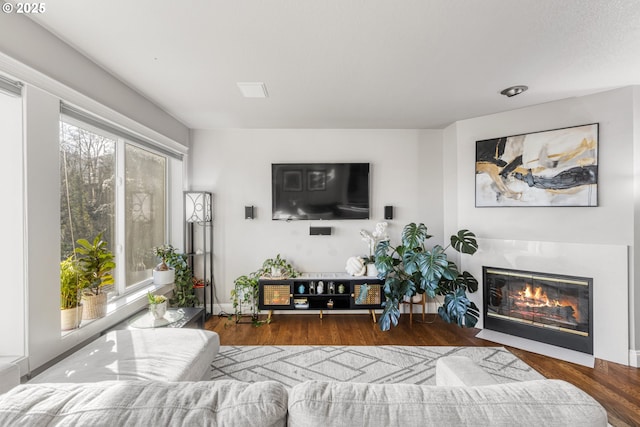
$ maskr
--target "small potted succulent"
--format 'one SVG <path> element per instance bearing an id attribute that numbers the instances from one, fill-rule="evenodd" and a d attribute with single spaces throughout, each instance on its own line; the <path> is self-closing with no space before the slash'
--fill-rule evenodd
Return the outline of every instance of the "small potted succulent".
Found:
<path id="1" fill-rule="evenodd" d="M 160 259 L 160 263 L 153 268 L 153 282 L 157 285 L 164 285 L 174 283 L 175 279 L 175 269 L 167 264 L 168 259 L 176 252 L 172 245 L 161 245 L 153 248 L 153 254 Z"/>
<path id="2" fill-rule="evenodd" d="M 163 295 L 155 295 L 150 292 L 149 291 L 147 295 L 149 304 L 149 311 L 154 319 L 160 319 L 164 317 L 166 313 L 167 307 L 167 298 Z"/>

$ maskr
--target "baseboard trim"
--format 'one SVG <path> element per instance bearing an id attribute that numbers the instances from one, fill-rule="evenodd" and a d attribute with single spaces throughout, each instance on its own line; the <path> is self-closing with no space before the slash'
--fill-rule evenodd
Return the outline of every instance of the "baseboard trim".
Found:
<path id="1" fill-rule="evenodd" d="M 629 353 L 629 365 L 632 367 L 639 368 L 640 366 L 640 351 L 636 350 L 630 350 Z"/>

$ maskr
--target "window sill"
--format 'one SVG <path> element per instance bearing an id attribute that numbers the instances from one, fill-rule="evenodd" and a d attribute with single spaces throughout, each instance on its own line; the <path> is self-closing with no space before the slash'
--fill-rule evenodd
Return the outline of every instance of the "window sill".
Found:
<path id="1" fill-rule="evenodd" d="M 66 338 L 77 336 L 81 339 L 85 339 L 92 335 L 99 334 L 116 324 L 122 321 L 147 305 L 147 292 L 163 294 L 170 292 L 174 288 L 173 284 L 167 285 L 157 285 L 150 283 L 141 286 L 125 295 L 119 296 L 115 296 L 109 299 L 107 305 L 107 312 L 106 316 L 101 318 L 88 320 L 83 320 L 79 328 L 65 331 L 61 331 L 61 337 Z"/>

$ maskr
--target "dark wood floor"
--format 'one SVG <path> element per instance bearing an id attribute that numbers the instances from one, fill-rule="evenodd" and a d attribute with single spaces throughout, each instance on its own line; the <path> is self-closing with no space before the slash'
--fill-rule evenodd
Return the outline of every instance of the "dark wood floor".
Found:
<path id="1" fill-rule="evenodd" d="M 414 317 L 414 323 L 410 325 L 408 315 L 403 315 L 398 326 L 386 332 L 380 331 L 379 327 L 371 321 L 371 317 L 365 314 L 325 315 L 323 319 L 311 314 L 277 314 L 271 323 L 256 327 L 249 323 L 236 324 L 225 317 L 213 317 L 207 321 L 206 328 L 220 334 L 221 345 L 409 345 L 432 346 L 446 345 L 465 346 L 495 346 L 500 344 L 476 338 L 477 329 L 464 329 L 444 323 L 433 315 L 428 315 L 425 323 L 420 322 L 420 316 Z M 572 383 L 591 395 L 607 409 L 610 423 L 614 426 L 640 426 L 640 369 L 625 366 L 597 359 L 595 368 L 589 368 L 513 348 L 507 348 L 547 378 L 561 379 Z M 241 321 L 248 322 L 248 318 Z"/>

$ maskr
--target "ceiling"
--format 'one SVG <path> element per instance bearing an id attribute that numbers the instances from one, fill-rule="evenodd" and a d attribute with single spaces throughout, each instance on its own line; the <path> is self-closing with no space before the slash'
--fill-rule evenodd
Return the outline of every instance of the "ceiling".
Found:
<path id="1" fill-rule="evenodd" d="M 46 13 L 29 16 L 192 129 L 245 128 L 441 128 L 459 120 L 640 83 L 640 1 L 632 0 L 233 0 L 58 0 L 47 3 Z M 236 82 L 265 82 L 269 95 L 267 99 L 243 98 Z M 499 94 L 503 88 L 521 84 L 530 86 L 528 91 L 511 99 Z"/>

